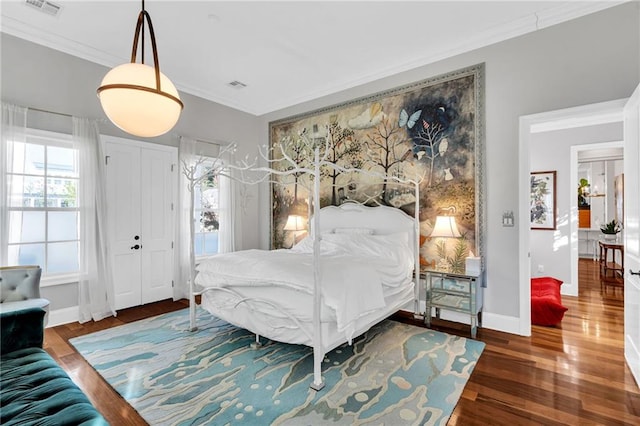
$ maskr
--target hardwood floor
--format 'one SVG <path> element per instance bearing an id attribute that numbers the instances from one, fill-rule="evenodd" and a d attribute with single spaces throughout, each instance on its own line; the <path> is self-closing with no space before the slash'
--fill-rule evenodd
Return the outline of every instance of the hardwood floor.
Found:
<path id="1" fill-rule="evenodd" d="M 523 337 L 485 329 L 478 329 L 478 339 L 486 343 L 486 347 L 448 424 L 455 425 L 640 425 L 640 391 L 625 363 L 623 352 L 623 297 L 621 289 L 608 288 L 603 292 L 600 287 L 596 262 L 581 259 L 579 265 L 580 297 L 563 297 L 563 304 L 569 308 L 559 328 L 533 326 L 532 337 Z M 186 307 L 187 301 L 165 301 L 119 312 L 118 317 L 83 325 L 74 323 L 47 329 L 45 335 L 45 348 L 65 369 L 112 425 L 146 425 L 144 421 L 84 360 L 68 342 L 70 338 Z M 468 337 L 469 329 L 444 322 L 436 323 L 435 328 Z"/>

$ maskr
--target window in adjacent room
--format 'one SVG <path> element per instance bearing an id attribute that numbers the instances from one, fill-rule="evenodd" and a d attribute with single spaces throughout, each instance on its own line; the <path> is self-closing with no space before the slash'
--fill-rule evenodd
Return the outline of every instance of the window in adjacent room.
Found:
<path id="1" fill-rule="evenodd" d="M 9 213 L 8 263 L 12 265 L 40 265 L 46 276 L 74 274 L 79 271 L 79 248 L 77 191 L 79 178 L 76 153 L 72 146 L 71 136 L 62 134 L 30 130 L 27 135 L 26 143 L 13 143 L 12 166 L 8 174 L 9 196 L 7 206 Z"/>
<path id="2" fill-rule="evenodd" d="M 194 188 L 194 222 L 195 226 L 194 241 L 194 251 L 196 258 L 211 255 L 218 253 L 219 241 L 219 220 L 220 216 L 219 195 L 219 179 L 217 175 L 208 177 L 202 180 L 199 185 Z M 202 171 L 199 170 L 197 174 L 206 173 L 211 167 L 213 160 L 206 162 L 201 165 Z"/>

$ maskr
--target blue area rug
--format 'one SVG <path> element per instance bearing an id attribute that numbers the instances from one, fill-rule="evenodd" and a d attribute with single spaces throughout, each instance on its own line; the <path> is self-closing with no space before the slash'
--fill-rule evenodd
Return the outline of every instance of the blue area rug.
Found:
<path id="1" fill-rule="evenodd" d="M 317 393 L 309 388 L 312 377 L 312 349 L 305 346 L 269 342 L 255 350 L 250 348 L 254 335 L 216 318 L 198 308 L 198 331 L 189 333 L 188 310 L 182 310 L 72 339 L 72 343 L 80 353 L 151 425 L 302 424 L 307 425 L 332 424 L 361 425 L 446 424 L 484 347 L 484 343 L 392 321 L 385 320 L 354 341 L 353 346 L 343 345 L 327 354 L 323 365 L 324 389 Z"/>

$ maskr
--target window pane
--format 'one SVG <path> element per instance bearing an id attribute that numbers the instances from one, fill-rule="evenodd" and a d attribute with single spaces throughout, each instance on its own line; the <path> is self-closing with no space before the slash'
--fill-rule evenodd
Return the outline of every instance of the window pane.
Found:
<path id="1" fill-rule="evenodd" d="M 48 258 L 47 273 L 59 273 L 76 272 L 79 270 L 78 261 L 78 242 L 66 242 L 64 243 L 56 243 L 48 244 Z"/>
<path id="2" fill-rule="evenodd" d="M 12 207 L 40 207 L 44 205 L 44 178 L 16 175 L 9 175 L 10 197 L 9 205 Z"/>
<path id="3" fill-rule="evenodd" d="M 217 212 L 211 210 L 207 210 L 202 212 L 200 218 L 201 226 L 201 230 L 207 232 L 211 232 L 219 229 L 219 221 Z"/>
<path id="4" fill-rule="evenodd" d="M 217 188 L 209 188 L 204 190 L 202 194 L 203 198 L 203 207 L 211 209 L 218 209 L 218 203 L 219 195 L 218 197 L 219 192 Z"/>
<path id="5" fill-rule="evenodd" d="M 76 207 L 77 179 L 61 179 L 47 178 L 47 207 Z"/>
<path id="6" fill-rule="evenodd" d="M 48 217 L 48 241 L 74 240 L 78 240 L 77 223 L 77 212 L 74 211 L 70 212 L 57 212 L 49 212 Z"/>
<path id="7" fill-rule="evenodd" d="M 204 234 L 205 241 L 205 245 L 204 250 L 205 254 L 214 254 L 218 253 L 218 232 L 216 231 Z"/>
<path id="8" fill-rule="evenodd" d="M 78 174 L 74 150 L 70 148 L 57 147 L 53 146 L 47 146 L 47 174 L 50 176 L 57 176 L 78 177 Z"/>
<path id="9" fill-rule="evenodd" d="M 204 254 L 203 249 L 203 244 L 204 234 L 200 233 L 196 233 L 194 236 L 194 253 L 196 257 Z"/>
<path id="10" fill-rule="evenodd" d="M 45 241 L 45 212 L 39 211 L 32 212 L 12 211 L 10 213 L 9 238 L 9 243 L 28 242 L 40 242 Z"/>
<path id="11" fill-rule="evenodd" d="M 13 154 L 13 173 L 19 173 L 40 175 L 44 175 L 44 146 L 40 145 L 24 143 L 14 143 Z"/>
<path id="12" fill-rule="evenodd" d="M 10 245 L 8 248 L 8 261 L 9 265 L 38 265 L 44 268 L 45 264 L 45 249 L 44 244 L 26 244 L 22 245 Z"/>

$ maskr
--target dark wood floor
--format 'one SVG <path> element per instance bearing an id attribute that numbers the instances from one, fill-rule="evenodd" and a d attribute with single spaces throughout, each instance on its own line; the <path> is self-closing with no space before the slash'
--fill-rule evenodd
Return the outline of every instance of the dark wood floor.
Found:
<path id="1" fill-rule="evenodd" d="M 590 260 L 580 260 L 580 297 L 563 297 L 563 304 L 569 308 L 560 327 L 545 327 L 533 326 L 532 337 L 523 337 L 479 328 L 478 339 L 486 343 L 486 347 L 448 424 L 455 425 L 640 425 L 640 391 L 625 363 L 623 352 L 623 297 L 621 289 L 608 288 L 606 292 L 601 291 L 596 264 Z M 84 360 L 68 342 L 70 338 L 166 312 L 187 307 L 186 301 L 172 302 L 166 301 L 118 312 L 118 317 L 82 325 L 74 323 L 47 329 L 45 336 L 45 348 L 65 369 L 112 425 L 146 425 L 144 421 Z M 455 334 L 468 336 L 469 329 L 442 322 L 436 328 Z"/>

